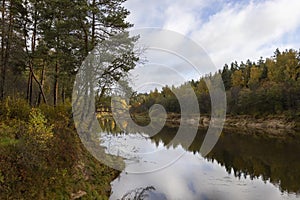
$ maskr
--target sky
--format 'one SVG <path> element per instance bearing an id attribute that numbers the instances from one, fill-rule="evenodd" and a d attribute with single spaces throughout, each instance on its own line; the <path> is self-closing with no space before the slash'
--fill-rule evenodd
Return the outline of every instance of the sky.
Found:
<path id="1" fill-rule="evenodd" d="M 134 24 L 134 28 L 156 27 L 175 31 L 184 35 L 196 42 L 206 51 L 217 68 L 222 68 L 225 63 L 229 64 L 234 61 L 240 62 L 249 59 L 253 61 L 258 61 L 262 55 L 263 58 L 272 56 L 276 48 L 283 50 L 291 48 L 299 50 L 300 46 L 300 0 L 238 0 L 234 1 L 226 0 L 128 0 L 124 5 L 131 13 L 127 20 Z"/>

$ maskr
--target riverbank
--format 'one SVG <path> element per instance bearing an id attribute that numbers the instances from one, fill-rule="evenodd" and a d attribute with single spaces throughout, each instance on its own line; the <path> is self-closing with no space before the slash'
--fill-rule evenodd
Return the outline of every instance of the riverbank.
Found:
<path id="1" fill-rule="evenodd" d="M 76 131 L 71 115 L 71 107 L 65 105 L 54 107 L 44 105 L 39 108 L 31 108 L 24 101 L 10 102 L 0 105 L 0 199 L 104 199 L 108 199 L 111 192 L 111 187 L 110 183 L 121 173 L 101 163 L 88 152 L 83 145 Z M 104 150 L 99 153 L 105 153 Z"/>
<path id="2" fill-rule="evenodd" d="M 225 121 L 224 127 L 250 128 L 251 129 L 285 129 L 294 130 L 299 129 L 300 122 L 294 119 L 290 119 L 282 115 L 275 116 L 255 117 L 248 115 L 227 115 Z M 167 119 L 167 123 L 179 125 L 181 117 L 181 114 L 169 113 Z M 199 125 L 201 127 L 208 127 L 210 123 L 211 119 L 211 117 L 207 115 L 202 115 L 200 116 Z M 195 116 L 191 115 L 185 118 L 187 119 L 182 121 L 187 124 L 194 123 L 195 123 Z"/>
<path id="3" fill-rule="evenodd" d="M 223 128 L 229 130 L 239 129 L 247 133 L 252 133 L 256 132 L 259 133 L 263 133 L 271 135 L 279 135 L 283 136 L 287 134 L 299 132 L 300 128 L 300 121 L 294 118 L 290 118 L 286 116 L 282 115 L 273 115 L 260 117 L 247 115 L 227 115 L 225 121 Z M 201 115 L 198 123 L 195 115 L 189 115 L 181 119 L 181 115 L 176 113 L 167 113 L 166 126 L 173 127 L 177 127 L 181 124 L 186 125 L 193 125 L 197 124 L 201 128 L 208 128 L 211 121 L 211 117 L 207 115 Z M 149 123 L 150 119 L 148 115 L 144 113 L 135 113 L 131 116 L 137 123 L 141 125 L 145 125 Z M 102 117 L 112 117 L 108 112 Z M 153 120 L 162 120 L 160 117 L 156 116 Z"/>
<path id="4" fill-rule="evenodd" d="M 12 138 L 4 137 L 1 133 L 0 140 L 0 199 L 69 199 L 73 200 L 78 199 L 108 199 L 111 192 L 111 187 L 110 183 L 118 176 L 120 172 L 109 167 L 101 163 L 92 156 L 83 146 L 75 131 L 68 128 L 55 130 L 56 137 L 48 150 L 28 144 L 21 140 Z M 6 124 L 0 123 L 0 132 L 8 130 L 8 128 Z M 17 132 L 16 130 L 12 132 L 12 128 L 9 128 L 10 133 Z"/>

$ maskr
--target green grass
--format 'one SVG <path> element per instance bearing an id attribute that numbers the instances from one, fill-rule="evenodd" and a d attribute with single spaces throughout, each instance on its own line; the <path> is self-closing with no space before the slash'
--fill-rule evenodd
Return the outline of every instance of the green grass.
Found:
<path id="1" fill-rule="evenodd" d="M 4 146 L 15 145 L 20 141 L 18 140 L 7 137 L 1 137 L 0 140 L 0 146 Z"/>

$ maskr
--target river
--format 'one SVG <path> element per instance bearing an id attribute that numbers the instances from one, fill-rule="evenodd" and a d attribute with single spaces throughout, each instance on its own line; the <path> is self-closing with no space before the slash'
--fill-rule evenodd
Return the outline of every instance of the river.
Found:
<path id="1" fill-rule="evenodd" d="M 119 176 L 111 183 L 112 189 L 110 199 L 151 199 L 155 200 L 164 199 L 201 199 L 205 200 L 212 199 L 250 199 L 300 199 L 300 135 L 289 135 L 285 137 L 275 137 L 253 132 L 249 134 L 239 130 L 223 131 L 218 142 L 210 153 L 204 157 L 198 153 L 206 133 L 205 129 L 199 129 L 197 134 L 191 145 L 185 145 L 179 141 L 175 142 L 172 140 L 177 132 L 177 128 L 164 127 L 159 133 L 151 137 L 146 134 L 141 133 L 110 131 L 101 134 L 101 146 L 106 147 L 106 154 L 118 155 L 124 158 L 126 166 Z"/>

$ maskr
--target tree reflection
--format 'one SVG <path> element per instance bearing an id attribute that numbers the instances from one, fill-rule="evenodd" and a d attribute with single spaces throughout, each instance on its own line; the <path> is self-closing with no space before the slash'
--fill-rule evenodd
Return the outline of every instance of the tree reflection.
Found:
<path id="1" fill-rule="evenodd" d="M 126 193 L 121 199 L 122 200 L 143 200 L 147 198 L 148 196 L 149 198 L 149 192 L 154 191 L 155 191 L 155 188 L 153 186 L 149 186 L 145 188 L 140 187 L 142 188 L 137 188 Z"/>
<path id="2" fill-rule="evenodd" d="M 300 193 L 300 135 L 281 137 L 270 137 L 266 135 L 261 135 L 253 133 L 245 133 L 239 130 L 229 131 L 225 130 L 214 148 L 205 158 L 207 160 L 211 162 L 215 161 L 225 168 L 229 174 L 234 174 L 237 178 L 248 177 L 252 179 L 260 178 L 264 181 L 269 181 L 280 188 L 282 192 L 289 192 Z M 193 141 L 188 147 L 184 141 L 177 140 L 173 140 L 177 132 L 177 128 L 173 127 L 164 127 L 159 133 L 151 137 L 151 141 L 158 147 L 161 143 L 167 148 L 175 148 L 180 145 L 186 150 L 195 154 L 198 154 L 206 133 L 205 129 L 199 129 L 198 133 Z M 114 134 L 119 134 L 115 132 Z"/>

